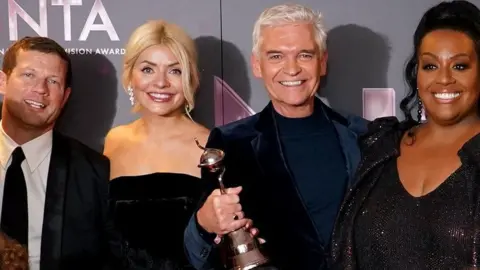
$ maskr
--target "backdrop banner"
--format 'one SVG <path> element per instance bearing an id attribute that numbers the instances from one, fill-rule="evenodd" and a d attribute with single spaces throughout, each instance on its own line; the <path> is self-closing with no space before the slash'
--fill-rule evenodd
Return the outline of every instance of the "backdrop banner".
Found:
<path id="1" fill-rule="evenodd" d="M 131 122 L 139 116 L 132 113 L 128 97 L 120 82 L 125 43 L 134 29 L 149 20 L 163 19 L 181 25 L 195 40 L 199 53 L 199 69 L 201 73 L 201 85 L 198 90 L 196 107 L 193 113 L 196 120 L 209 128 L 231 122 L 253 114 L 261 110 L 270 101 L 261 80 L 254 78 L 250 68 L 253 24 L 265 8 L 284 2 L 277 0 L 197 0 L 159 0 L 155 1 L 143 0 L 3 0 L 0 4 L 0 57 L 12 42 L 26 36 L 47 36 L 59 42 L 71 54 L 74 76 L 72 95 L 58 126 L 61 131 L 100 151 L 106 134 L 111 127 Z M 408 1 L 382 0 L 299 0 L 295 2 L 307 5 L 322 12 L 328 29 L 328 74 L 322 81 L 318 95 L 334 109 L 363 116 L 369 120 L 382 116 L 396 115 L 403 118 L 398 109 L 399 101 L 407 94 L 402 71 L 412 50 L 414 30 L 421 16 L 437 0 Z"/>

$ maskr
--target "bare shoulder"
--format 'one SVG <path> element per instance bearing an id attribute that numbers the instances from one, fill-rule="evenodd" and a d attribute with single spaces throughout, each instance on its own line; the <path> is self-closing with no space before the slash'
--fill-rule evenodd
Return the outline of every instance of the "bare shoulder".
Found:
<path id="1" fill-rule="evenodd" d="M 205 145 L 208 139 L 210 132 L 210 130 L 202 125 L 198 124 L 196 124 L 194 128 L 194 135 L 202 145 Z"/>
<path id="2" fill-rule="evenodd" d="M 130 124 L 126 125 L 123 125 L 112 128 L 107 134 L 105 138 L 104 149 L 104 153 L 107 157 L 113 153 L 120 145 L 124 144 L 127 139 L 128 139 L 130 132 L 131 134 L 131 129 Z"/>

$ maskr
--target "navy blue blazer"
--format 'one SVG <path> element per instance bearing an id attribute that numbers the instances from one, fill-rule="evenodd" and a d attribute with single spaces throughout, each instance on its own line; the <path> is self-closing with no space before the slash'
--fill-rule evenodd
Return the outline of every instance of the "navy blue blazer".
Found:
<path id="1" fill-rule="evenodd" d="M 283 154 L 275 119 L 273 106 L 270 102 L 260 113 L 251 116 L 212 130 L 206 146 L 224 150 L 226 154 L 224 162 L 226 169 L 223 181 L 227 187 L 243 186 L 240 198 L 242 209 L 247 217 L 253 219 L 255 227 L 259 228 L 261 235 L 267 242 L 263 246 L 267 254 L 275 265 L 283 269 L 320 269 L 325 263 L 324 259 L 326 252 L 324 247 L 320 247 L 314 238 L 316 234 L 313 222 L 310 218 L 288 170 L 286 160 Z M 345 170 L 349 173 L 351 186 L 360 156 L 360 152 L 357 138 L 366 132 L 368 121 L 360 117 L 349 115 L 342 115 L 325 105 L 318 97 L 315 102 L 315 106 L 320 106 L 327 117 L 335 126 L 346 162 Z M 223 269 L 219 256 L 218 247 L 213 244 L 211 237 L 199 227 L 194 213 L 185 231 L 184 240 L 187 257 L 196 269 Z M 203 171 L 202 178 L 207 180 L 209 185 L 205 193 L 205 198 L 201 201 L 200 207 L 206 198 L 219 185 L 216 177 L 210 173 Z M 319 190 L 319 196 L 327 190 Z"/>

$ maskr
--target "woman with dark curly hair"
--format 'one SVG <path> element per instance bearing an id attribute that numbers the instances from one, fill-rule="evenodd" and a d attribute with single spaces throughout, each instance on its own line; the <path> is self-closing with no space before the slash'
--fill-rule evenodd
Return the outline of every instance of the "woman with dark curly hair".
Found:
<path id="1" fill-rule="evenodd" d="M 8 237 L 4 234 L 0 232 L 0 270 L 29 270 L 28 259 L 28 253 L 26 249 L 16 241 Z"/>
<path id="2" fill-rule="evenodd" d="M 413 37 L 414 53 L 406 68 L 406 79 L 410 87 L 410 93 L 401 103 L 401 108 L 405 114 L 405 121 L 400 122 L 394 117 L 376 119 L 370 124 L 369 131 L 361 140 L 362 159 L 357 172 L 357 183 L 347 195 L 339 214 L 332 238 L 332 264 L 334 269 L 465 269 L 471 267 L 480 267 L 480 134 L 480 118 L 478 112 L 480 89 L 480 10 L 474 5 L 466 1 L 441 2 L 427 11 L 421 20 Z M 428 121 L 421 123 L 422 107 L 426 112 Z M 415 109 L 419 117 L 415 120 L 410 113 Z"/>

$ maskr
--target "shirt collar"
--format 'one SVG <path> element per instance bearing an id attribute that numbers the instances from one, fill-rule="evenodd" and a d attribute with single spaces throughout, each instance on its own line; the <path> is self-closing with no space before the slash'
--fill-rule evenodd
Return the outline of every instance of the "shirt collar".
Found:
<path id="1" fill-rule="evenodd" d="M 52 146 L 53 132 L 51 130 L 34 139 L 25 143 L 21 146 L 26 158 L 26 160 L 31 172 L 35 171 L 35 170 L 40 164 L 51 150 Z M 6 169 L 11 156 L 15 148 L 19 146 L 10 136 L 8 136 L 4 130 L 0 119 L 0 162 L 2 167 Z"/>

